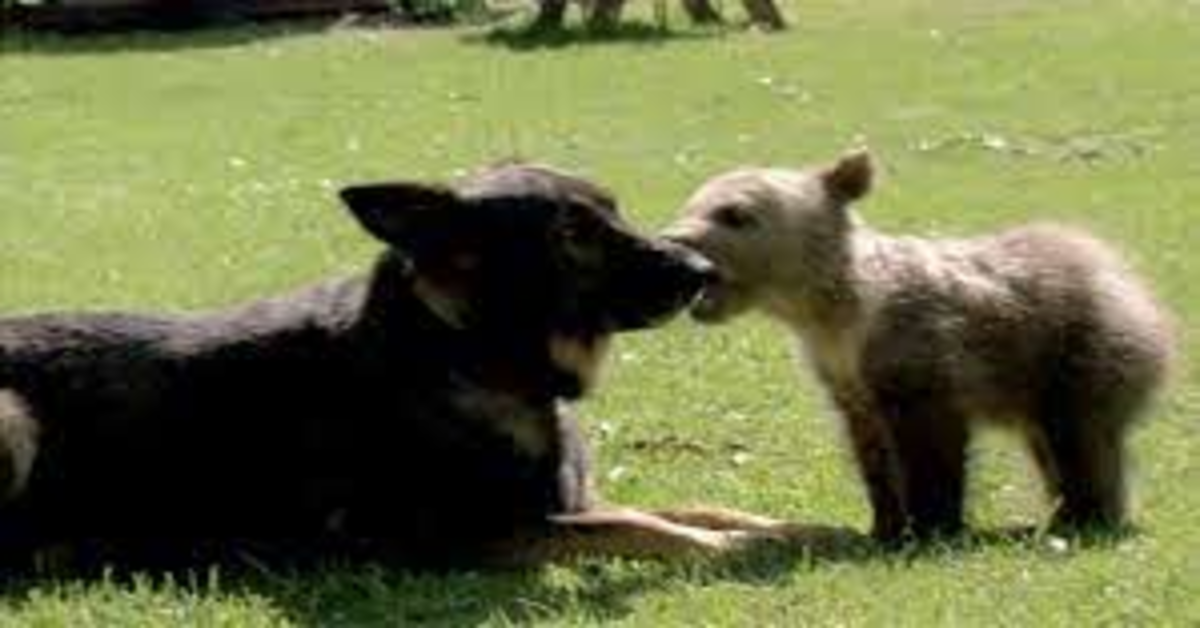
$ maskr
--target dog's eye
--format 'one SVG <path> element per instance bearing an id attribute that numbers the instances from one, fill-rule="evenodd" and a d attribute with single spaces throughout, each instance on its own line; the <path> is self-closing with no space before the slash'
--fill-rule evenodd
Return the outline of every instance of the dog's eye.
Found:
<path id="1" fill-rule="evenodd" d="M 598 229 L 598 225 L 591 221 L 580 219 L 570 219 L 561 224 L 557 230 L 557 236 L 567 243 L 576 244 L 585 243 L 593 239 Z"/>
<path id="2" fill-rule="evenodd" d="M 727 206 L 723 206 L 714 211 L 712 216 L 714 221 L 718 224 L 724 227 L 737 230 L 746 229 L 754 226 L 758 223 L 755 217 L 750 211 L 738 206 L 731 205 Z"/>

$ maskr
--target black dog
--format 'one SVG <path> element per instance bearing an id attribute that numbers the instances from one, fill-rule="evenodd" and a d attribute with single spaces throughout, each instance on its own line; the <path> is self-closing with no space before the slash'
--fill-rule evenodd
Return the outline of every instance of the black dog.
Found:
<path id="1" fill-rule="evenodd" d="M 706 280 L 708 263 L 681 248 L 640 237 L 620 220 L 612 197 L 592 184 L 541 166 L 509 165 L 485 170 L 452 188 L 403 182 L 349 187 L 340 196 L 364 228 L 389 246 L 368 276 L 321 284 L 290 295 L 219 312 L 176 316 L 113 314 L 38 315 L 0 321 L 0 565 L 21 564 L 46 547 L 70 547 L 73 561 L 161 566 L 250 557 L 293 562 L 324 556 L 426 565 L 543 560 L 580 552 L 663 557 L 685 552 L 720 553 L 770 530 L 774 523 L 721 510 L 652 514 L 594 508 L 585 449 L 575 423 L 560 405 L 587 392 L 611 334 L 659 324 L 692 301 Z"/>

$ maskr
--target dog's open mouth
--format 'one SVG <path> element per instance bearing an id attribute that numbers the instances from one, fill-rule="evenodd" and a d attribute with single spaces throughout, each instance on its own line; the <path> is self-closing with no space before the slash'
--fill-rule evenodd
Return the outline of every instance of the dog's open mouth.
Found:
<path id="1" fill-rule="evenodd" d="M 701 322 L 713 322 L 719 319 L 720 307 L 720 298 L 714 295 L 714 289 L 710 288 L 700 293 L 690 308 L 689 312 L 694 320 Z"/>
<path id="2" fill-rule="evenodd" d="M 610 333 L 651 329 L 663 326 L 678 315 L 686 311 L 690 311 L 704 298 L 702 289 L 672 296 L 670 300 L 666 300 L 654 307 L 644 308 L 635 315 L 616 319 L 603 328 Z"/>
<path id="3" fill-rule="evenodd" d="M 727 304 L 731 297 L 732 287 L 728 280 L 722 279 L 717 281 L 712 281 L 697 294 L 689 308 L 689 313 L 694 320 L 704 323 L 719 322 L 726 317 Z"/>

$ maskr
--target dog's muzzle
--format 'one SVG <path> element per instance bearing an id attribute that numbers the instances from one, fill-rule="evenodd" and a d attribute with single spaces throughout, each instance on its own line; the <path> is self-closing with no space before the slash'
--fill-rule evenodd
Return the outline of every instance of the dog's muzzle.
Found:
<path id="1" fill-rule="evenodd" d="M 675 284 L 679 307 L 687 307 L 697 300 L 709 285 L 719 279 L 718 272 L 714 264 L 706 257 L 692 248 L 664 239 L 659 244 L 670 259 L 666 272 L 673 276 L 670 283 Z"/>
<path id="2" fill-rule="evenodd" d="M 611 302 L 610 331 L 616 331 L 651 328 L 660 325 L 693 305 L 716 276 L 716 270 L 713 264 L 701 254 L 676 243 L 660 240 L 642 250 L 641 262 L 628 267 L 630 275 L 620 282 L 624 288 Z"/>
<path id="3" fill-rule="evenodd" d="M 668 241 L 665 245 L 671 249 L 671 253 L 677 259 L 681 281 L 687 285 L 686 291 L 698 294 L 710 283 L 718 278 L 718 274 L 715 265 L 705 257 L 692 249 Z"/>
<path id="4" fill-rule="evenodd" d="M 701 285 L 696 295 L 689 303 L 689 313 L 697 320 L 704 322 L 717 318 L 726 294 L 730 287 L 730 280 L 717 265 L 697 249 L 685 235 L 668 232 L 660 236 L 661 240 L 692 254 L 695 265 L 695 271 L 701 278 Z"/>

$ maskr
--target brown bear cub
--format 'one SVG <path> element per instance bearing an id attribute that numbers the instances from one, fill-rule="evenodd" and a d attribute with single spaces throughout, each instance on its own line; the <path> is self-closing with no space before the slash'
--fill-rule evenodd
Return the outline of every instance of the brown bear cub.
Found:
<path id="1" fill-rule="evenodd" d="M 755 308 L 783 322 L 800 337 L 803 350 L 845 420 L 874 513 L 873 534 L 887 540 L 955 533 L 963 524 L 965 458 L 972 420 L 982 419 L 1017 428 L 1032 452 L 1055 504 L 1054 525 L 1067 529 L 1115 529 L 1126 522 L 1126 440 L 1129 429 L 1164 380 L 1174 342 L 1169 318 L 1143 285 L 1109 247 L 1079 230 L 1049 225 L 1028 225 L 972 239 L 940 240 L 889 236 L 865 226 L 850 207 L 872 188 L 873 166 L 869 154 L 857 151 L 827 166 L 804 169 L 740 169 L 712 178 L 695 193 L 666 237 L 694 248 L 713 261 L 721 275 L 692 310 L 696 320 L 715 323 Z"/>

